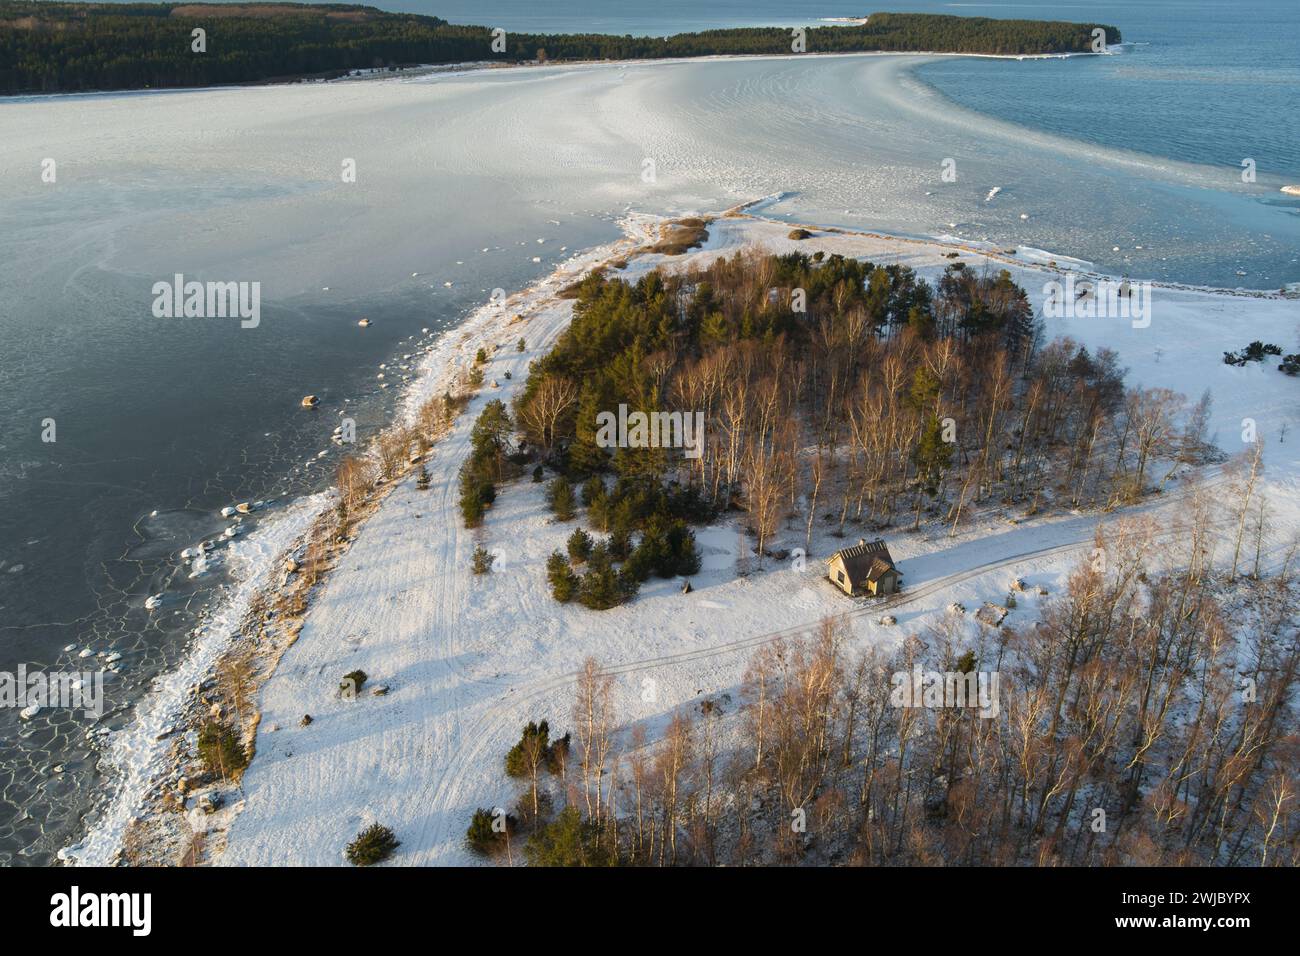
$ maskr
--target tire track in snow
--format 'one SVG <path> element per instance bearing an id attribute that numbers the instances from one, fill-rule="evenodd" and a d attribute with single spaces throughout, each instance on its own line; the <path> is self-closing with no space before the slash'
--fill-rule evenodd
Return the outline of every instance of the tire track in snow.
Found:
<path id="1" fill-rule="evenodd" d="M 544 698 L 574 686 L 580 673 L 576 671 L 542 680 L 489 706 L 486 712 L 475 718 L 475 741 L 471 747 L 461 747 L 453 764 L 444 770 L 433 790 L 434 814 L 458 828 L 466 821 L 452 815 L 459 808 L 447 801 L 464 791 L 463 780 L 470 767 L 492 756 L 485 752 L 499 743 L 503 730 L 529 716 L 520 711 Z M 841 615 L 851 620 L 906 606 L 977 577 L 1030 561 L 1067 554 L 1089 546 L 1094 540 L 1096 524 L 1085 534 L 1078 534 L 1067 542 L 1012 554 L 938 578 L 876 603 L 861 603 Z M 788 627 L 701 648 L 617 663 L 603 668 L 607 674 L 622 675 L 710 660 L 756 648 L 778 640 L 813 633 L 821 620 Z M 1223 468 L 1215 466 L 1197 473 L 1201 479 L 1195 486 L 1185 486 L 1116 517 L 1146 513 L 1171 507 L 1197 489 L 1208 489 L 1227 480 Z M 459 841 L 449 838 L 446 823 L 439 831 L 436 846 L 422 845 L 438 859 L 459 848 Z M 1180 527 L 1155 534 L 1155 541 L 1180 538 L 1185 532 Z"/>

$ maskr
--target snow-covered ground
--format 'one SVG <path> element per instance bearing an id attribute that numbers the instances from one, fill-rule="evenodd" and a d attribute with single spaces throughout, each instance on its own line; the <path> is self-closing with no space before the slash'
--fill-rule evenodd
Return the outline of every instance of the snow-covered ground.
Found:
<path id="1" fill-rule="evenodd" d="M 488 313 L 448 336 L 431 361 L 468 365 L 479 346 L 493 352 L 484 387 L 428 461 L 432 487 L 422 493 L 410 478 L 388 496 L 314 599 L 303 632 L 263 690 L 256 758 L 244 778 L 220 864 L 341 864 L 344 846 L 362 826 L 377 820 L 393 828 L 402 843 L 393 865 L 473 863 L 461 840 L 476 806 L 514 805 L 515 790 L 502 773 L 502 758 L 528 720 L 546 718 L 561 732 L 569 723 L 574 673 L 588 655 L 616 674 L 614 702 L 619 721 L 657 727 L 681 704 L 736 689 L 753 647 L 781 632 L 813 627 L 823 615 L 850 612 L 855 641 L 887 642 L 925 627 L 955 601 L 971 607 L 1004 597 L 1017 577 L 1032 585 L 1014 615 L 1031 615 L 1040 600 L 1035 584 L 1052 591 L 1092 538 L 1100 516 L 1074 513 L 1021 521 L 986 514 L 955 537 L 896 534 L 890 546 L 906 577 L 906 591 L 887 604 L 898 624 L 879 624 L 881 607 L 849 600 L 822 581 L 821 561 L 843 541 L 816 536 L 806 566 L 773 561 L 743 577 L 736 571 L 741 542 L 735 525 L 722 524 L 696 532 L 704 561 L 690 594 L 681 594 L 678 582 L 651 580 L 632 603 L 603 613 L 555 603 L 548 592 L 544 562 L 576 525 L 552 523 L 539 486 L 524 479 L 502 488 L 482 530 L 466 531 L 458 517 L 456 473 L 467 452 L 469 429 L 484 403 L 523 386 L 529 361 L 547 350 L 570 318 L 572 304 L 553 296 L 594 254 L 509 302 L 494 321 Z M 1128 383 L 1174 388 L 1194 399 L 1208 386 L 1215 395 L 1210 431 L 1230 455 L 1241 450 L 1242 421 L 1250 417 L 1268 444 L 1267 494 L 1274 511 L 1274 542 L 1282 542 L 1299 526 L 1300 383 L 1276 372 L 1275 362 L 1234 369 L 1221 356 L 1257 338 L 1295 350 L 1300 302 L 1156 287 L 1149 328 L 1109 319 L 1048 321 L 1048 333 L 1115 348 L 1129 368 Z M 825 251 L 909 265 L 933 279 L 954 246 L 865 234 L 823 233 L 798 243 L 785 238 L 790 225 L 739 217 L 717 219 L 697 260 L 757 243 L 775 251 Z M 343 675 L 359 668 L 389 692 L 346 702 L 336 692 Z M 1049 274 L 1034 258 L 1005 263 L 1036 303 Z M 1137 508 L 1171 522 L 1180 513 L 1181 481 L 1166 494 Z M 470 555 L 479 543 L 497 555 L 491 575 L 473 576 Z M 802 546 L 802 529 L 787 528 L 774 548 Z M 657 255 L 632 260 L 629 276 L 663 262 Z M 980 269 L 982 255 L 964 251 L 963 260 Z M 639 236 L 649 231 L 643 218 L 632 225 Z"/>

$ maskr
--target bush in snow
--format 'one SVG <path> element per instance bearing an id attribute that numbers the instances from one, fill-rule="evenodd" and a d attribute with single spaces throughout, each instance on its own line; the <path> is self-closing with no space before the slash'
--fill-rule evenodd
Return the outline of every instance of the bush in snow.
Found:
<path id="1" fill-rule="evenodd" d="M 473 572 L 478 575 L 489 573 L 496 557 L 481 546 L 475 549 L 473 556 Z"/>
<path id="2" fill-rule="evenodd" d="M 1231 365 L 1242 366 L 1251 361 L 1260 362 L 1267 355 L 1282 356 L 1282 350 L 1279 346 L 1255 340 L 1239 353 L 1229 352 L 1224 352 L 1224 362 Z"/>
<path id="3" fill-rule="evenodd" d="M 346 696 L 354 696 L 359 694 L 367 679 L 368 675 L 363 671 L 358 669 L 345 675 L 340 684 L 340 690 Z"/>
<path id="4" fill-rule="evenodd" d="M 624 528 L 618 528 L 611 532 L 607 541 L 606 548 L 612 559 L 619 561 L 626 561 L 632 552 L 631 532 Z"/>
<path id="5" fill-rule="evenodd" d="M 603 866 L 614 863 L 608 850 L 599 839 L 595 824 L 585 819 L 575 807 L 568 806 L 558 814 L 555 820 L 539 825 L 525 845 L 525 856 L 530 866 L 549 867 Z"/>
<path id="6" fill-rule="evenodd" d="M 234 779 L 247 767 L 249 756 L 233 728 L 226 724 L 213 720 L 206 723 L 201 730 L 197 742 L 198 755 L 204 766 L 209 772 L 223 779 Z"/>
<path id="7" fill-rule="evenodd" d="M 571 484 L 563 477 L 557 477 L 547 487 L 547 501 L 551 510 L 560 521 L 568 521 L 573 519 L 576 505 L 575 498 Z"/>
<path id="8" fill-rule="evenodd" d="M 549 736 L 549 725 L 545 719 L 539 723 L 530 721 L 525 727 L 518 742 L 510 749 L 505 758 L 505 770 L 508 776 L 519 778 L 529 777 L 535 767 L 544 766 L 550 745 Z"/>
<path id="9" fill-rule="evenodd" d="M 580 564 L 586 561 L 592 552 L 593 542 L 591 536 L 581 528 L 576 528 L 568 538 L 567 547 L 568 553 L 572 562 Z"/>
<path id="10" fill-rule="evenodd" d="M 581 499 L 584 505 L 590 507 L 595 502 L 606 497 L 606 490 L 603 480 L 598 476 L 593 475 L 584 481 L 581 487 Z"/>
<path id="11" fill-rule="evenodd" d="M 699 573 L 701 562 L 694 535 L 683 520 L 654 516 L 648 520 L 641 541 L 627 562 L 625 570 L 639 581 L 644 581 L 653 573 L 663 578 L 669 578 L 680 575 L 688 577 Z"/>
<path id="12" fill-rule="evenodd" d="M 417 480 L 416 485 L 417 489 L 422 491 L 430 489 L 431 477 L 426 467 L 422 465 Z"/>
<path id="13" fill-rule="evenodd" d="M 465 527 L 474 528 L 481 525 L 487 508 L 495 501 L 496 493 L 495 485 L 487 478 L 466 473 L 467 469 L 463 466 L 461 476 L 461 490 L 459 504 Z"/>
<path id="14" fill-rule="evenodd" d="M 517 821 L 512 815 L 483 808 L 477 808 L 474 813 L 466 835 L 466 847 L 471 851 L 482 856 L 489 856 L 505 848 L 507 832 L 514 833 L 517 827 Z"/>
<path id="15" fill-rule="evenodd" d="M 362 831 L 358 835 L 346 848 L 346 857 L 354 866 L 368 866 L 381 862 L 391 856 L 400 843 L 391 829 L 378 823 L 374 823 Z"/>
<path id="16" fill-rule="evenodd" d="M 561 603 L 567 603 L 575 596 L 579 583 L 579 579 L 572 569 L 566 557 L 557 550 L 548 558 L 547 565 L 548 580 L 551 586 L 553 597 Z"/>
<path id="17" fill-rule="evenodd" d="M 604 545 L 597 545 L 592 551 L 588 561 L 589 569 L 582 577 L 578 595 L 579 601 L 586 607 L 599 610 L 609 609 L 623 603 L 636 593 L 631 579 L 615 570 Z"/>

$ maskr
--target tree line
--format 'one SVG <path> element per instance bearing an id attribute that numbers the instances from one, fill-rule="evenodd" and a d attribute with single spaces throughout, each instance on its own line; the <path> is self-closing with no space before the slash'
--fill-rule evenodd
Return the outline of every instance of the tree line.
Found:
<path id="1" fill-rule="evenodd" d="M 987 627 L 950 612 L 895 645 L 855 642 L 847 620 L 830 617 L 802 638 L 775 640 L 757 649 L 738 689 L 669 711 L 666 726 L 651 739 L 646 721 L 615 713 L 615 677 L 590 659 L 579 675 L 563 760 L 533 760 L 519 804 L 492 829 L 490 810 L 480 810 L 468 838 L 476 852 L 549 866 L 818 864 L 887 865 L 1232 865 L 1295 866 L 1300 860 L 1294 695 L 1300 674 L 1299 593 L 1292 577 L 1294 547 L 1275 576 L 1246 581 L 1215 567 L 1214 491 L 1196 495 L 1176 526 L 1128 520 L 1098 530 L 1095 547 L 1031 619 L 1003 628 Z M 917 669 L 958 674 L 995 670 L 1001 676 L 997 708 L 897 704 L 890 677 Z"/>
<path id="2" fill-rule="evenodd" d="M 436 17 L 387 12 L 361 5 L 255 4 L 102 4 L 5 0 L 0 3 L 0 93 L 18 93 L 203 86 L 342 74 L 352 70 L 483 61 L 510 63 L 556 60 L 650 59 L 735 54 L 792 54 L 791 31 L 780 28 L 724 29 L 654 38 L 595 34 L 506 34 L 494 47 L 491 27 L 455 25 Z M 1104 29 L 1108 43 L 1121 42 L 1117 28 L 1096 24 L 883 13 L 872 15 L 866 25 L 809 27 L 804 41 L 807 52 L 926 51 L 1010 55 L 1090 51 L 1095 28 Z M 192 30 L 205 30 L 205 52 L 194 52 Z"/>
<path id="3" fill-rule="evenodd" d="M 699 521 L 728 510 L 741 511 L 761 565 L 776 540 L 812 553 L 817 529 L 840 538 L 853 526 L 941 523 L 953 535 L 980 509 L 1112 508 L 1163 488 L 1179 466 L 1217 456 L 1205 435 L 1211 397 L 1192 403 L 1168 389 L 1127 387 L 1115 353 L 1090 350 L 1067 338 L 1046 342 L 1027 296 L 1005 270 L 994 273 L 952 262 L 932 284 L 904 266 L 798 253 L 778 256 L 746 250 L 691 270 L 649 273 L 631 284 L 609 274 L 593 274 L 575 288 L 574 318 L 551 352 L 535 362 L 515 406 L 515 422 L 536 455 L 575 483 L 602 476 L 593 522 L 609 531 L 609 497 L 662 492 L 664 516 Z M 622 405 L 648 413 L 667 409 L 704 415 L 698 458 L 667 447 L 602 447 L 598 417 Z"/>

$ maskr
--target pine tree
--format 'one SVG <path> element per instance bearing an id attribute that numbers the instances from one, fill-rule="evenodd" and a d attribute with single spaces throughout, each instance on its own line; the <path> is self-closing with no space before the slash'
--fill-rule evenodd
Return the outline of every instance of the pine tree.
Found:
<path id="1" fill-rule="evenodd" d="M 583 529 L 579 527 L 574 530 L 568 539 L 567 546 L 569 556 L 571 561 L 576 564 L 581 564 L 587 560 L 592 551 L 593 543 L 591 536 Z"/>
<path id="2" fill-rule="evenodd" d="M 530 774 L 529 755 L 535 747 L 543 758 L 549 747 L 549 725 L 545 719 L 539 723 L 530 721 L 522 731 L 520 739 L 507 754 L 505 760 L 505 770 L 508 776 L 516 778 L 526 777 Z"/>
<path id="3" fill-rule="evenodd" d="M 530 837 L 525 846 L 525 857 L 530 866 L 546 867 L 606 866 L 612 863 L 609 849 L 601 843 L 597 826 L 583 817 L 576 807 L 568 806 L 559 813 L 554 821 L 541 825 Z"/>
<path id="4" fill-rule="evenodd" d="M 376 822 L 361 832 L 346 848 L 346 857 L 354 866 L 369 866 L 387 859 L 400 844 L 391 829 Z"/>
<path id="5" fill-rule="evenodd" d="M 498 830 L 494 811 L 484 808 L 476 808 L 466 833 L 466 848 L 479 855 L 488 856 L 505 848 L 507 837 L 507 832 L 512 833 L 516 830 L 517 822 L 512 815 L 507 814 L 503 815 L 503 829 Z"/>
<path id="6" fill-rule="evenodd" d="M 596 419 L 599 412 L 615 409 L 618 403 L 608 389 L 603 376 L 598 379 L 586 378 L 583 382 L 579 395 L 574 441 L 569 449 L 569 461 L 573 470 L 580 474 L 589 474 L 603 471 L 609 466 L 610 454 L 596 443 L 597 428 Z"/>
<path id="7" fill-rule="evenodd" d="M 953 445 L 943 440 L 943 425 L 936 415 L 932 415 L 927 419 L 922 435 L 915 452 L 914 461 L 918 469 L 918 475 L 932 495 L 942 474 L 950 467 L 953 451 Z"/>
<path id="8" fill-rule="evenodd" d="M 560 476 L 553 480 L 548 487 L 547 492 L 548 504 L 558 520 L 567 521 L 574 519 L 576 503 L 572 487 L 566 478 Z"/>
<path id="9" fill-rule="evenodd" d="M 557 550 L 548 558 L 547 565 L 548 581 L 551 585 L 553 597 L 561 603 L 568 603 L 576 594 L 580 581 L 570 566 L 568 559 Z"/>
<path id="10" fill-rule="evenodd" d="M 582 577 L 578 595 L 579 602 L 590 609 L 605 610 L 622 604 L 631 596 L 628 579 L 615 570 L 603 545 L 598 545 L 593 549 L 588 561 L 589 569 Z"/>

